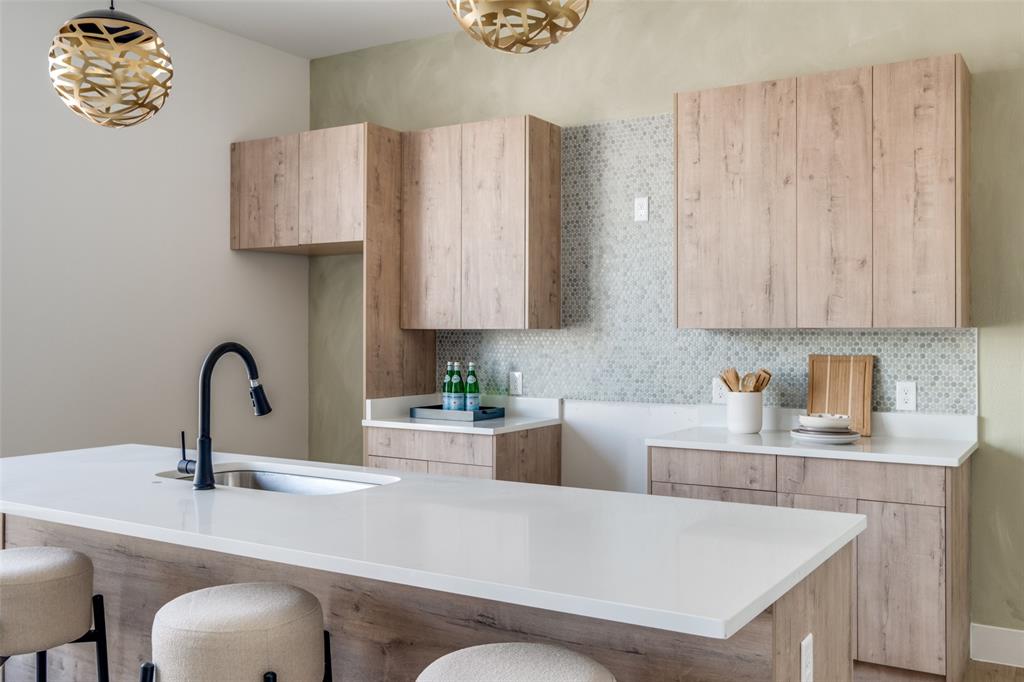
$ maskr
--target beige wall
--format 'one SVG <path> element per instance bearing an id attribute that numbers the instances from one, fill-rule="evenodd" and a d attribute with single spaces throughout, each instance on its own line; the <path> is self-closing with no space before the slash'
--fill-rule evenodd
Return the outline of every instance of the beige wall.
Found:
<path id="1" fill-rule="evenodd" d="M 316 60 L 311 63 L 311 123 L 314 128 L 368 120 L 387 126 L 408 129 L 529 112 L 565 125 L 671 111 L 672 92 L 960 51 L 974 73 L 973 138 L 974 305 L 980 332 L 980 397 L 983 445 L 974 462 L 973 545 L 973 620 L 993 625 L 1024 629 L 1024 260 L 1024 2 L 907 3 L 883 2 L 624 2 L 600 0 L 572 38 L 545 53 L 514 57 L 490 51 L 455 33 Z M 314 309 L 321 298 L 337 295 L 333 288 L 313 283 L 310 294 Z"/>
<path id="2" fill-rule="evenodd" d="M 155 118 L 133 129 L 105 130 L 71 114 L 52 91 L 46 71 L 46 52 L 54 31 L 68 18 L 90 8 L 90 3 L 5 2 L 2 7 L 2 223 L 0 435 L 0 453 L 8 455 L 126 442 L 175 445 L 183 428 L 194 448 L 197 424 L 197 379 L 201 358 L 220 340 L 235 339 L 248 345 L 256 356 L 274 411 L 264 419 L 252 417 L 244 371 L 236 357 L 224 358 L 216 373 L 213 415 L 214 446 L 218 450 L 300 457 L 307 455 L 307 258 L 232 253 L 228 247 L 229 141 L 305 129 L 308 119 L 308 62 L 149 6 L 125 1 L 117 6 L 152 23 L 163 36 L 175 62 L 174 88 L 166 106 Z"/>

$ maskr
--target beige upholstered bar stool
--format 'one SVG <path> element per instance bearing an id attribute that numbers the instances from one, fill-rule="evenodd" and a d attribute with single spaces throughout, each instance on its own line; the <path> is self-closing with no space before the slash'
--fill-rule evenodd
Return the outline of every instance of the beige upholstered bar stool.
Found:
<path id="1" fill-rule="evenodd" d="M 140 677 L 143 682 L 151 682 L 158 677 L 159 682 L 275 682 L 331 682 L 329 636 L 324 630 L 322 608 L 316 597 L 304 590 L 290 585 L 275 583 L 245 583 L 212 587 L 188 593 L 165 604 L 155 615 L 152 633 L 153 662 L 143 664 Z"/>
<path id="2" fill-rule="evenodd" d="M 37 682 L 45 682 L 47 675 L 47 650 L 69 643 L 90 642 L 96 644 L 96 669 L 99 682 L 107 682 L 108 674 L 105 623 L 102 595 L 93 595 L 93 565 L 88 557 L 76 551 L 58 547 L 26 547 L 0 550 L 0 667 L 12 656 L 35 653 Z"/>
<path id="3" fill-rule="evenodd" d="M 605 667 L 588 657 L 565 648 L 551 645 L 527 643 L 496 643 L 465 648 L 442 657 L 426 668 L 417 678 L 417 682 L 531 682 L 542 680 L 546 682 L 615 682 L 615 678 Z"/>

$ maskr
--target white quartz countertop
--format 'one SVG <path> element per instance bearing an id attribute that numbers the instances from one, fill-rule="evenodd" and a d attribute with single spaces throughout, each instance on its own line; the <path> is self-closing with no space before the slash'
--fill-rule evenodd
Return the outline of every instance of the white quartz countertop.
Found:
<path id="1" fill-rule="evenodd" d="M 440 404 L 442 398 L 438 393 L 426 395 L 367 400 L 363 427 L 370 427 L 421 430 L 492 436 L 500 434 L 561 424 L 561 399 L 528 398 L 504 396 L 483 396 L 482 405 L 505 407 L 505 418 L 482 420 L 474 422 L 428 419 L 414 419 L 409 416 L 409 407 Z"/>
<path id="2" fill-rule="evenodd" d="M 400 481 L 336 495 L 304 496 L 228 487 L 196 492 L 188 481 L 156 476 L 173 470 L 180 453 L 175 449 L 141 445 L 116 446 L 0 459 L 0 512 L 92 529 L 498 601 L 715 638 L 730 637 L 867 527 L 864 516 L 464 478 L 402 474 Z M 349 479 L 388 480 L 380 469 L 216 453 L 215 470 L 240 466 Z"/>
<path id="3" fill-rule="evenodd" d="M 796 440 L 786 430 L 767 430 L 757 434 L 733 434 L 723 427 L 695 427 L 681 430 L 645 440 L 646 446 L 808 457 L 862 461 L 958 467 L 977 449 L 977 441 L 911 437 L 877 436 L 862 438 L 855 443 L 847 445 L 819 445 Z"/>
<path id="4" fill-rule="evenodd" d="M 378 419 L 364 419 L 361 424 L 368 427 L 389 428 L 464 433 L 490 436 L 560 424 L 561 418 L 544 418 L 525 416 L 505 416 L 507 417 L 473 422 L 465 422 L 397 417 Z"/>

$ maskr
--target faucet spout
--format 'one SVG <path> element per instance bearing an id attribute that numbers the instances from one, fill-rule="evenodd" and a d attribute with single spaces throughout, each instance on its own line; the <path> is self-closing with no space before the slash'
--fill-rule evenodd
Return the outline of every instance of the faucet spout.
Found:
<path id="1" fill-rule="evenodd" d="M 229 353 L 237 354 L 244 362 L 250 385 L 250 395 L 255 416 L 262 416 L 270 413 L 272 409 L 259 379 L 258 368 L 252 355 L 247 348 L 236 342 L 226 342 L 215 347 L 204 360 L 200 373 L 199 404 L 199 425 L 197 443 L 197 455 L 193 487 L 197 490 L 206 490 L 215 488 L 212 465 L 211 410 L 211 388 L 213 371 L 219 359 Z"/>

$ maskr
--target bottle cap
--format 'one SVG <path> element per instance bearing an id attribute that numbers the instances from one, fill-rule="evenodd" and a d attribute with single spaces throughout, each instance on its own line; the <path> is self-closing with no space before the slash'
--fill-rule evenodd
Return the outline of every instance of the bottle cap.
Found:
<path id="1" fill-rule="evenodd" d="M 459 368 L 461 367 L 461 363 L 457 361 L 453 363 L 455 368 Z"/>
<path id="2" fill-rule="evenodd" d="M 469 368 L 475 368 L 476 364 L 475 362 L 469 362 L 468 365 Z"/>

